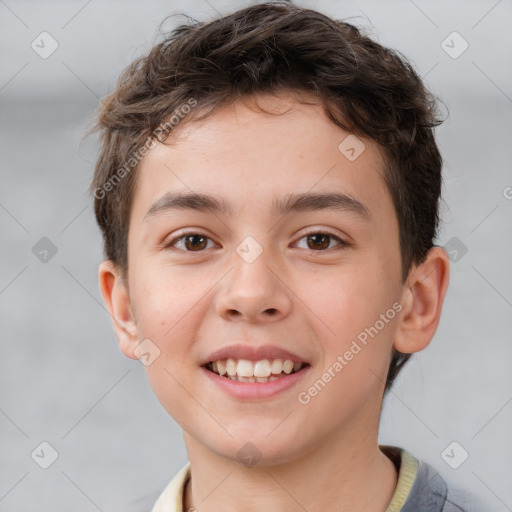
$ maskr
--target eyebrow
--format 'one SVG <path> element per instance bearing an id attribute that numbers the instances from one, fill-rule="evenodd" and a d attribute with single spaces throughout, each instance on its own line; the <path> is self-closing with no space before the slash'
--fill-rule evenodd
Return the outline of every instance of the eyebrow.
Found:
<path id="1" fill-rule="evenodd" d="M 300 193 L 298 194 L 290 194 L 282 198 L 275 198 L 272 202 L 272 214 L 277 215 L 283 215 L 293 212 L 300 212 L 329 209 L 352 212 L 366 220 L 370 220 L 372 216 L 368 208 L 362 203 L 349 195 L 338 193 Z M 167 193 L 151 206 L 144 218 L 146 220 L 159 214 L 174 210 L 206 211 L 223 214 L 227 216 L 233 216 L 235 212 L 232 205 L 223 198 L 206 194 L 194 193 Z"/>

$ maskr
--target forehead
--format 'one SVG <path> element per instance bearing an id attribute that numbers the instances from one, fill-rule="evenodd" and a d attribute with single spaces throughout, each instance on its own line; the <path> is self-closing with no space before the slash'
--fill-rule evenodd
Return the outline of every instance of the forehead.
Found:
<path id="1" fill-rule="evenodd" d="M 173 132 L 165 144 L 157 144 L 142 161 L 138 171 L 131 218 L 136 222 L 142 221 L 156 204 L 165 200 L 164 195 L 169 192 L 196 193 L 219 197 L 226 213 L 238 216 L 245 211 L 254 213 L 255 209 L 275 214 L 280 213 L 276 205 L 283 205 L 292 193 L 340 193 L 360 204 L 370 212 L 389 209 L 390 198 L 383 180 L 384 162 L 377 144 L 367 139 L 357 138 L 332 123 L 326 116 L 320 104 L 302 104 L 287 96 L 258 95 L 257 102 L 267 113 L 254 108 L 254 103 L 236 102 L 215 112 L 203 120 L 187 120 Z"/>

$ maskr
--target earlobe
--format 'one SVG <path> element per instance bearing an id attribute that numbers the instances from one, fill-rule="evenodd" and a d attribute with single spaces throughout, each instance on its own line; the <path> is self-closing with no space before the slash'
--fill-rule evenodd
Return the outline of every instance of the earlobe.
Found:
<path id="1" fill-rule="evenodd" d="M 431 341 L 437 329 L 440 319 L 442 307 L 449 281 L 449 259 L 445 250 L 440 247 L 433 247 L 429 251 L 424 262 L 412 268 L 403 289 L 401 302 L 403 306 L 396 329 L 394 341 L 394 348 L 403 353 L 413 353 L 423 350 Z"/>
<path id="2" fill-rule="evenodd" d="M 114 330 L 119 342 L 120 349 L 126 356 L 133 359 L 137 359 L 133 352 L 135 348 L 139 343 L 136 323 L 131 306 L 128 288 L 125 283 L 117 266 L 110 260 L 105 260 L 100 264 L 98 274 L 100 290 L 112 320 Z"/>

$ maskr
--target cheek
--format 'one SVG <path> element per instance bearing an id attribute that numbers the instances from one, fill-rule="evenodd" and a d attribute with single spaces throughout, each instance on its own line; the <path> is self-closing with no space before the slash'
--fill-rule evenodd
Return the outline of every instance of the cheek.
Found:
<path id="1" fill-rule="evenodd" d="M 310 402 L 311 409 L 322 415 L 322 411 L 331 410 L 333 426 L 356 416 L 358 410 L 379 397 L 390 362 L 396 313 L 393 307 L 392 294 L 386 286 L 386 281 L 379 278 L 380 273 L 365 272 L 358 276 L 353 274 L 337 282 L 331 286 L 323 309 L 318 316 L 329 326 L 329 330 L 318 327 L 322 330 L 321 345 L 324 351 L 315 373 L 306 385 L 301 390 L 303 399 Z M 313 297 L 320 305 L 321 295 Z"/>
<path id="2" fill-rule="evenodd" d="M 177 272 L 171 268 L 164 268 L 156 267 L 152 269 L 145 269 L 137 275 L 141 276 L 134 282 L 132 289 L 132 296 L 137 314 L 139 333 L 146 337 L 168 343 L 172 343 L 176 331 L 180 330 L 184 319 L 194 316 L 203 299 L 211 287 L 206 279 L 193 278 L 186 272 Z"/>
<path id="3" fill-rule="evenodd" d="M 138 324 L 139 336 L 143 339 L 149 339 L 154 343 L 157 356 L 150 365 L 144 367 L 150 385 L 155 395 L 164 408 L 180 424 L 186 424 L 190 408 L 190 396 L 186 390 L 192 390 L 195 367 L 195 360 L 190 356 L 196 337 L 198 319 L 205 313 L 201 306 L 205 303 L 201 299 L 204 295 L 204 290 L 195 291 L 193 286 L 187 289 L 171 280 L 163 279 L 160 273 L 160 279 L 147 278 L 137 292 L 137 309 L 140 316 Z"/>
<path id="4" fill-rule="evenodd" d="M 319 336 L 323 339 L 324 357 L 322 363 L 324 368 L 332 367 L 341 355 L 343 359 L 343 371 L 335 374 L 350 374 L 350 378 L 356 381 L 370 377 L 375 378 L 370 371 L 382 376 L 388 364 L 391 351 L 396 312 L 392 307 L 398 295 L 390 279 L 385 265 L 376 260 L 371 263 L 353 266 L 345 272 L 337 268 L 323 286 L 305 283 L 303 294 L 307 292 L 308 304 L 322 321 Z"/>
<path id="5" fill-rule="evenodd" d="M 181 272 L 172 267 L 166 268 L 157 267 L 140 273 L 141 278 L 134 281 L 131 291 L 135 310 L 137 314 L 137 326 L 140 339 L 150 339 L 160 350 L 159 358 L 152 367 L 160 367 L 173 368 L 177 371 L 186 371 L 185 366 L 192 364 L 191 354 L 200 324 L 207 312 L 208 302 L 215 276 L 192 276 L 190 272 L 185 271 Z"/>
<path id="6" fill-rule="evenodd" d="M 318 311 L 319 315 L 331 329 L 335 337 L 340 340 L 345 340 L 354 336 L 366 327 L 373 324 L 393 303 L 396 292 L 391 285 L 390 277 L 386 277 L 386 268 L 377 261 L 370 264 L 351 265 L 350 267 L 335 269 L 320 281 L 313 283 L 309 280 L 302 281 L 302 296 L 307 297 L 307 303 L 314 312 Z"/>

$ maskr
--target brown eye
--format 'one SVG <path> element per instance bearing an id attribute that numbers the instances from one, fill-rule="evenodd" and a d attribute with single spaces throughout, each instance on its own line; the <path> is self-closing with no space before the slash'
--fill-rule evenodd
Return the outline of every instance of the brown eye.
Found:
<path id="1" fill-rule="evenodd" d="M 328 232 L 316 231 L 307 232 L 299 241 L 299 245 L 302 240 L 306 240 L 306 247 L 302 247 L 316 252 L 329 252 L 331 250 L 341 249 L 350 245 L 350 244 L 333 234 Z M 332 241 L 336 241 L 335 246 L 330 247 Z"/>
<path id="2" fill-rule="evenodd" d="M 206 247 L 207 243 L 206 242 L 207 238 L 201 235 L 194 234 L 185 236 L 185 247 L 193 251 L 200 250 Z"/>
<path id="3" fill-rule="evenodd" d="M 170 241 L 165 247 L 167 249 L 173 249 L 175 248 L 187 252 L 199 252 L 207 248 L 210 238 L 199 233 L 189 232 L 191 233 L 186 233 Z"/>
<path id="4" fill-rule="evenodd" d="M 308 247 L 312 249 L 323 249 L 328 248 L 330 244 L 330 240 L 331 236 L 326 234 L 317 233 L 319 234 L 307 235 L 308 243 Z"/>

